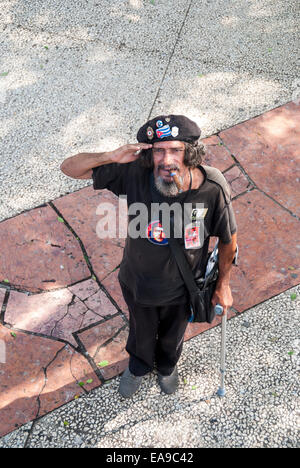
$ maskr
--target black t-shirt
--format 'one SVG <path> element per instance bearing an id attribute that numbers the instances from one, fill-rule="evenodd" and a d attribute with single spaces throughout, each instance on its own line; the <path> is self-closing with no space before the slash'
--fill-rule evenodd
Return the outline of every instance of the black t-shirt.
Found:
<path id="1" fill-rule="evenodd" d="M 137 303 L 145 305 L 167 305 L 177 303 L 183 303 L 187 301 L 187 290 L 169 246 L 159 218 L 151 212 L 151 205 L 159 197 L 161 201 L 170 205 L 177 202 L 182 208 L 182 235 L 178 240 L 181 245 L 194 273 L 195 277 L 201 277 L 204 271 L 210 236 L 215 236 L 225 243 L 231 243 L 231 236 L 236 230 L 235 216 L 230 201 L 226 199 L 221 186 L 208 178 L 205 170 L 202 166 L 198 167 L 206 177 L 199 188 L 184 192 L 175 197 L 163 197 L 155 188 L 153 180 L 153 174 L 151 170 L 142 168 L 138 160 L 130 163 L 124 164 L 113 163 L 101 166 L 93 169 L 93 189 L 108 189 L 118 196 L 127 195 L 128 215 L 128 233 L 119 273 L 119 281 L 129 289 Z M 200 220 L 201 241 L 198 241 L 198 248 L 190 248 L 193 242 L 187 231 L 193 219 L 197 218 L 198 214 L 205 217 Z M 132 238 L 130 226 L 139 229 L 142 234 L 136 238 Z M 142 215 L 140 210 L 135 210 L 135 203 L 142 203 L 145 208 Z M 201 209 L 197 212 L 193 211 L 200 204 L 204 209 L 201 215 Z M 185 236 L 188 241 L 185 245 Z"/>

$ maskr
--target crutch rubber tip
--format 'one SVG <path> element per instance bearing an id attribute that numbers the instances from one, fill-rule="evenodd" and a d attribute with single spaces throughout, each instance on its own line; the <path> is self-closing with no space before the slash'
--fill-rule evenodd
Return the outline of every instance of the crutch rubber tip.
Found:
<path id="1" fill-rule="evenodd" d="M 226 390 L 223 388 L 219 388 L 217 392 L 217 395 L 221 397 L 224 397 L 226 394 Z"/>

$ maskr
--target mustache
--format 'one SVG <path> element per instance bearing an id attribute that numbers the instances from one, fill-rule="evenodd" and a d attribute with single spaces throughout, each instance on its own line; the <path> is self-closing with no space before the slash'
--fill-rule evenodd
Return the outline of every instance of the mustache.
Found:
<path id="1" fill-rule="evenodd" d="M 159 164 L 158 167 L 158 169 L 161 169 L 169 171 L 179 171 L 179 167 L 176 165 L 172 165 L 166 166 L 163 164 Z"/>

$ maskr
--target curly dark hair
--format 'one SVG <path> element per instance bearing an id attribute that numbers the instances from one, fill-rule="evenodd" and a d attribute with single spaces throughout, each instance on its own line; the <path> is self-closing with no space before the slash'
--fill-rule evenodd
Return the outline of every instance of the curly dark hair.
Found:
<path id="1" fill-rule="evenodd" d="M 205 151 L 206 149 L 203 143 L 199 142 L 194 145 L 190 144 L 191 143 L 184 142 L 185 148 L 184 163 L 187 167 L 194 168 L 201 164 L 203 160 L 203 156 L 205 156 Z M 142 150 L 139 159 L 139 161 L 142 167 L 152 169 L 154 168 L 152 153 L 152 149 Z"/>

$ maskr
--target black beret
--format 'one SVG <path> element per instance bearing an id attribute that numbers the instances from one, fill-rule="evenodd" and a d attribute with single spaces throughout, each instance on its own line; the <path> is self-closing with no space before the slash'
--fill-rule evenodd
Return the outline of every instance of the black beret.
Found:
<path id="1" fill-rule="evenodd" d="M 196 123 L 185 116 L 181 115 L 169 115 L 165 116 L 161 115 L 145 123 L 139 130 L 137 134 L 137 138 L 138 142 L 151 143 L 162 141 L 168 141 L 177 140 L 195 144 L 200 139 L 201 131 Z"/>

